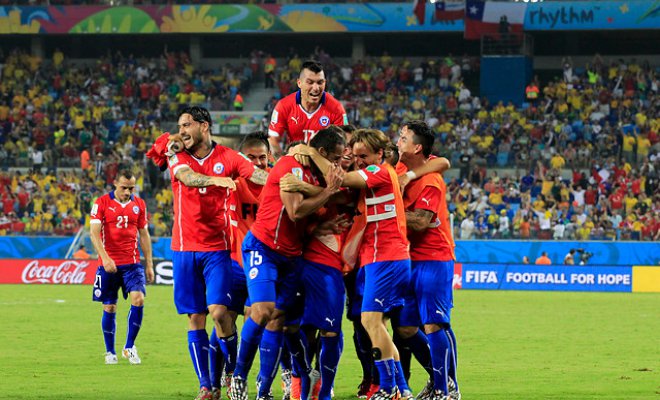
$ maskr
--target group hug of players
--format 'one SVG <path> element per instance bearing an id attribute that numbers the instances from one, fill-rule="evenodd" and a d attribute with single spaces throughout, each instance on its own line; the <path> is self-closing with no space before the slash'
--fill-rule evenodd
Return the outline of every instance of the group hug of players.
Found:
<path id="1" fill-rule="evenodd" d="M 416 399 L 446 400 L 460 398 L 456 376 L 456 340 L 450 325 L 454 252 L 446 201 L 446 189 L 441 173 L 449 167 L 448 160 L 431 156 L 435 136 L 423 121 L 406 121 L 395 146 L 381 130 L 352 128 L 340 103 L 325 91 L 325 78 L 321 64 L 305 62 L 298 80 L 299 91 L 281 99 L 272 115 L 269 132 L 246 135 L 237 152 L 211 141 L 211 116 L 205 108 L 191 106 L 180 113 L 176 135 L 163 134 L 147 155 L 163 168 L 169 168 L 174 199 L 173 252 L 174 300 L 178 313 L 189 315 L 188 348 L 201 387 L 197 399 L 221 399 L 221 386 L 226 386 L 230 400 L 248 400 L 247 378 L 258 349 L 260 356 L 260 368 L 256 383 L 258 400 L 272 399 L 271 386 L 281 364 L 286 396 L 308 400 L 319 378 L 318 400 L 330 400 L 343 345 L 341 325 L 345 303 L 349 320 L 354 321 L 354 344 L 364 372 L 358 395 L 376 400 L 413 398 L 400 355 L 412 353 L 429 374 L 429 381 Z M 280 152 L 280 138 L 287 135 L 289 147 L 270 169 L 269 159 Z M 239 313 L 245 315 L 239 341 L 235 322 Z M 215 326 L 210 336 L 206 333 L 206 316 L 212 317 Z M 391 320 L 395 340 L 389 335 L 386 323 Z"/>

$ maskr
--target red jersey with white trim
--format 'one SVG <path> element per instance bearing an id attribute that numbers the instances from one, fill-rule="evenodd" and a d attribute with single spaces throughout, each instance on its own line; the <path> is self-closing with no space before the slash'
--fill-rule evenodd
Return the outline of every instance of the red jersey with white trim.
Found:
<path id="1" fill-rule="evenodd" d="M 314 111 L 308 112 L 303 109 L 301 102 L 301 92 L 297 91 L 281 99 L 276 105 L 271 117 L 269 128 L 269 136 L 282 137 L 286 131 L 289 143 L 296 141 L 303 141 L 307 143 L 316 132 L 331 125 L 344 125 L 348 124 L 347 114 L 342 104 L 331 95 L 325 91 L 322 95 L 319 107 Z"/>
<path id="2" fill-rule="evenodd" d="M 303 239 L 309 218 L 304 218 L 297 223 L 290 220 L 281 199 L 279 181 L 286 173 L 291 173 L 300 179 L 311 184 L 318 185 L 318 181 L 309 168 L 304 167 L 291 156 L 285 156 L 280 158 L 271 171 L 261 194 L 257 217 L 250 230 L 255 237 L 276 252 L 288 257 L 300 256 L 302 253 Z"/>
<path id="3" fill-rule="evenodd" d="M 101 223 L 101 239 L 105 250 L 117 266 L 140 263 L 140 255 L 138 249 L 138 230 L 147 227 L 147 215 L 145 202 L 134 194 L 127 203 L 121 203 L 114 197 L 114 191 L 97 198 L 90 213 L 90 224 Z"/>
<path id="4" fill-rule="evenodd" d="M 232 228 L 232 241 L 231 258 L 242 265 L 242 255 L 241 248 L 243 240 L 256 218 L 259 202 L 259 197 L 263 187 L 241 177 L 235 181 L 237 189 L 232 193 L 230 203 L 230 212 Z"/>
<path id="5" fill-rule="evenodd" d="M 360 248 L 360 262 L 362 266 L 375 262 L 403 260 L 409 259 L 409 244 L 407 238 L 401 233 L 401 229 L 405 230 L 405 216 L 403 208 L 397 209 L 395 202 L 397 194 L 400 198 L 400 191 L 398 183 L 393 181 L 389 170 L 393 168 L 387 164 L 372 165 L 357 171 L 365 181 L 368 188 L 364 189 L 366 193 L 366 200 L 367 222 L 362 242 Z"/>
<path id="6" fill-rule="evenodd" d="M 169 158 L 168 163 L 174 196 L 174 222 L 172 236 L 172 251 L 206 251 L 229 250 L 231 243 L 231 229 L 229 213 L 229 205 L 231 190 L 227 188 L 214 186 L 202 187 L 188 187 L 178 180 L 175 175 L 181 168 L 190 167 L 193 171 L 204 175 L 236 178 L 240 176 L 247 179 L 251 177 L 256 167 L 247 159 L 232 149 L 214 143 L 211 151 L 204 159 L 198 159 L 186 151 L 178 153 Z"/>
<path id="7" fill-rule="evenodd" d="M 421 232 L 408 229 L 408 238 L 410 242 L 410 255 L 412 261 L 447 261 L 455 259 L 454 250 L 455 245 L 452 236 L 446 197 L 446 185 L 440 174 L 432 173 L 410 182 L 405 189 L 404 196 L 404 203 L 407 211 L 413 212 L 416 208 L 426 210 L 434 213 L 429 227 Z M 397 174 L 401 175 L 409 170 L 400 161 L 397 165 Z"/>

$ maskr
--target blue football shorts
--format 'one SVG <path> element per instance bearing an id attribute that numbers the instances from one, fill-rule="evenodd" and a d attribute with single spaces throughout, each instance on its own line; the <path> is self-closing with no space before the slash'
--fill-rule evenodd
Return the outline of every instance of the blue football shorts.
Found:
<path id="1" fill-rule="evenodd" d="M 209 305 L 220 305 L 229 306 L 231 302 L 230 290 L 232 283 L 232 276 L 230 252 L 225 250 L 200 252 L 190 251 L 173 251 L 173 258 L 174 301 L 178 314 L 207 313 Z"/>
<path id="2" fill-rule="evenodd" d="M 116 304 L 118 299 L 118 293 L 121 288 L 124 299 L 127 299 L 129 293 L 139 291 L 146 295 L 146 280 L 144 268 L 141 264 L 127 264 L 118 266 L 116 273 L 107 273 L 103 266 L 99 266 L 96 273 L 93 289 L 93 301 L 97 301 L 107 305 Z"/>

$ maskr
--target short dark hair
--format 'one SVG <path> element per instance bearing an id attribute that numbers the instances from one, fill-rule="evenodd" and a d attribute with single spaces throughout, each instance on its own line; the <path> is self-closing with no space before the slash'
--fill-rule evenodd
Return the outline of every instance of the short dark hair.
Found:
<path id="1" fill-rule="evenodd" d="M 352 134 L 357 129 L 354 125 L 350 124 L 345 124 L 347 125 L 341 125 L 340 128 L 346 133 Z"/>
<path id="2" fill-rule="evenodd" d="M 399 160 L 399 154 L 397 145 L 393 143 L 389 143 L 385 150 L 384 157 L 389 163 L 390 161 L 392 166 L 396 166 Z"/>
<path id="3" fill-rule="evenodd" d="M 310 146 L 316 149 L 324 148 L 329 151 L 334 151 L 337 146 L 340 145 L 345 146 L 346 142 L 343 130 L 337 126 L 331 125 L 326 128 L 319 131 L 313 136 L 309 143 Z"/>
<path id="4" fill-rule="evenodd" d="M 405 126 L 414 133 L 413 140 L 415 144 L 422 144 L 423 154 L 425 157 L 429 157 L 431 155 L 435 139 L 435 137 L 431 129 L 426 122 L 419 120 L 411 120 L 403 123 L 402 126 Z"/>
<path id="5" fill-rule="evenodd" d="M 313 60 L 308 60 L 302 63 L 301 72 L 300 70 L 301 74 L 303 70 L 307 69 L 315 73 L 319 73 L 324 71 L 324 67 L 323 66 L 320 62 Z"/>
<path id="6" fill-rule="evenodd" d="M 180 118 L 183 114 L 190 114 L 194 121 L 202 123 L 203 122 L 207 122 L 211 128 L 212 124 L 212 119 L 208 110 L 205 108 L 197 106 L 190 106 L 192 107 L 187 107 L 181 110 L 178 117 Z"/>
<path id="7" fill-rule="evenodd" d="M 267 133 L 263 131 L 255 131 L 245 136 L 240 145 L 239 148 L 242 151 L 244 148 L 251 147 L 265 146 L 268 152 L 271 151 Z"/>
<path id="8" fill-rule="evenodd" d="M 129 180 L 135 177 L 134 173 L 129 169 L 127 168 L 121 168 L 123 169 L 119 170 L 117 174 L 115 179 L 117 180 L 123 177 Z"/>

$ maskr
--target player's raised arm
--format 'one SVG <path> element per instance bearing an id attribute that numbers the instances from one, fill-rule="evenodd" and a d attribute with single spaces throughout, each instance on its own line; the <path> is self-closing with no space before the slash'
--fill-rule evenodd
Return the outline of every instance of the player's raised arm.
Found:
<path id="1" fill-rule="evenodd" d="M 175 169 L 175 177 L 185 185 L 189 187 L 203 187 L 214 186 L 230 188 L 232 190 L 236 189 L 235 183 L 231 177 L 214 177 L 195 172 L 189 167 L 183 165 Z"/>
<path id="2" fill-rule="evenodd" d="M 249 180 L 254 183 L 262 186 L 266 183 L 268 176 L 268 172 L 262 169 L 256 168 L 255 167 L 254 171 L 250 177 Z"/>
<path id="3" fill-rule="evenodd" d="M 306 145 L 298 145 L 293 149 L 293 153 L 300 156 L 310 158 L 325 177 L 333 167 L 332 163 L 321 155 L 316 149 Z M 344 174 L 342 181 L 341 186 L 359 189 L 366 188 L 367 186 L 365 180 L 361 177 L 357 171 L 352 171 Z"/>
<path id="4" fill-rule="evenodd" d="M 295 222 L 312 214 L 322 207 L 330 198 L 333 195 L 338 192 L 341 186 L 343 171 L 340 167 L 335 166 L 331 166 L 326 177 L 327 186 L 320 191 L 317 195 L 311 197 L 305 198 L 303 194 L 299 192 L 286 192 L 280 189 L 280 196 L 288 216 L 291 220 Z"/>
<path id="5" fill-rule="evenodd" d="M 399 184 L 402 189 L 411 181 L 416 179 L 422 176 L 432 173 L 443 173 L 451 167 L 449 160 L 443 157 L 437 157 L 429 160 L 424 164 L 409 171 L 405 174 L 399 176 Z"/>

